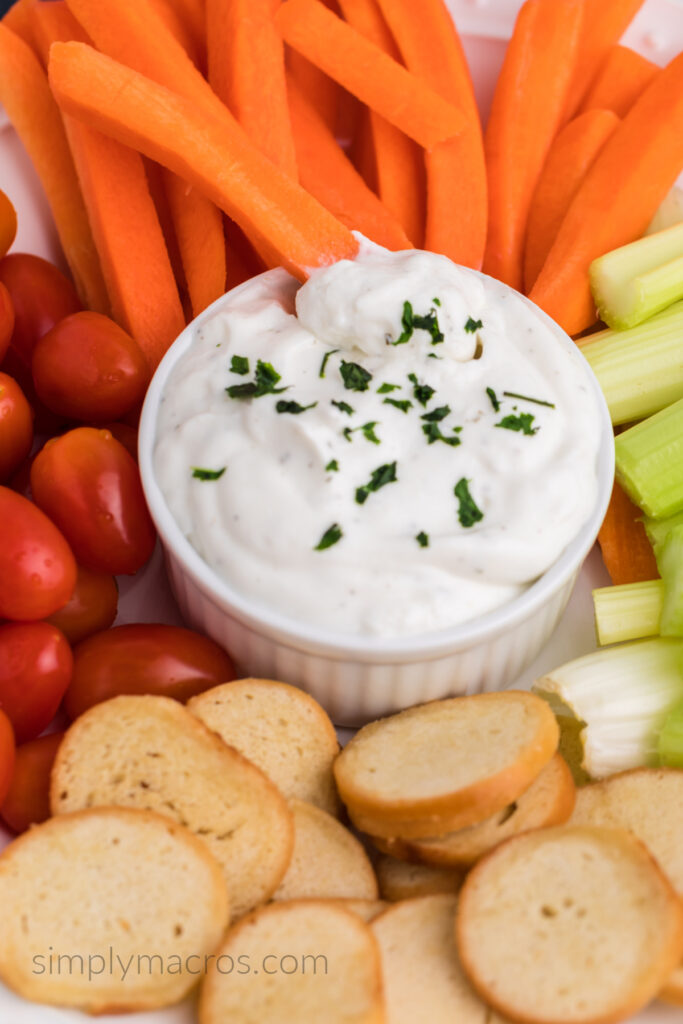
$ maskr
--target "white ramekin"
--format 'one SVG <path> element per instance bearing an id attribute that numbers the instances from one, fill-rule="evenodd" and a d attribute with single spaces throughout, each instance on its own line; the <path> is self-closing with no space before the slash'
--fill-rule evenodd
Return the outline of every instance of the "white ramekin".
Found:
<path id="1" fill-rule="evenodd" d="M 599 485 L 597 499 L 590 518 L 554 565 L 512 602 L 473 621 L 433 634 L 387 640 L 344 636 L 299 623 L 240 594 L 210 568 L 186 539 L 168 508 L 154 474 L 153 457 L 160 400 L 173 367 L 191 345 L 196 328 L 224 307 L 230 296 L 223 296 L 190 324 L 170 348 L 155 373 L 143 406 L 139 435 L 140 468 L 145 495 L 164 549 L 170 582 L 185 620 L 194 628 L 207 634 L 229 650 L 243 675 L 277 679 L 295 684 L 311 693 L 324 706 L 337 725 L 356 725 L 418 703 L 454 695 L 499 689 L 510 683 L 533 659 L 559 622 L 582 564 L 595 541 L 609 501 L 614 473 L 614 450 L 612 426 L 600 388 L 587 363 L 585 367 L 586 384 L 593 392 L 600 408 Z M 534 307 L 560 345 L 575 349 L 575 344 L 549 317 Z"/>

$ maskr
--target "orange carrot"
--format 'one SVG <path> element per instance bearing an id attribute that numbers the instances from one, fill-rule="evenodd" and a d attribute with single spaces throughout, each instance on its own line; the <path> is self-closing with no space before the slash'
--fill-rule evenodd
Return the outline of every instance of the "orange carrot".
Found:
<path id="1" fill-rule="evenodd" d="M 302 93 L 308 98 L 331 131 L 335 131 L 338 118 L 338 110 L 341 91 L 340 86 L 326 74 L 305 58 L 290 47 L 285 47 L 287 72 L 296 83 Z"/>
<path id="2" fill-rule="evenodd" d="M 45 190 L 63 250 L 82 301 L 91 309 L 106 313 L 109 307 L 106 290 L 76 173 L 57 104 L 52 96 L 46 76 L 35 54 L 24 41 L 0 23 L 0 101 L 26 149 Z"/>
<path id="3" fill-rule="evenodd" d="M 226 290 L 229 290 L 257 275 L 266 269 L 247 237 L 238 225 L 233 221 L 226 217 L 225 223 L 226 248 L 228 253 Z"/>
<path id="4" fill-rule="evenodd" d="M 30 0 L 16 0 L 3 16 L 1 22 L 4 26 L 12 31 L 24 41 L 30 48 L 35 48 L 35 42 L 32 28 L 30 10 Z"/>
<path id="5" fill-rule="evenodd" d="M 37 52 L 46 69 L 48 64 L 50 47 L 54 41 L 77 41 L 90 43 L 89 37 L 68 9 L 65 0 L 51 0 L 47 2 L 43 0 L 26 0 L 32 32 Z"/>
<path id="6" fill-rule="evenodd" d="M 422 145 L 428 148 L 445 139 L 455 136 L 464 128 L 464 118 L 459 109 L 446 101 L 422 81 L 344 22 L 317 0 L 288 0 L 280 8 L 275 19 L 285 41 L 354 95 Z"/>
<path id="7" fill-rule="evenodd" d="M 598 536 L 603 559 L 613 584 L 617 585 L 649 580 L 659 577 L 655 556 L 641 521 L 642 514 L 640 509 L 632 503 L 619 484 L 615 482 L 607 512 Z"/>
<path id="8" fill-rule="evenodd" d="M 595 258 L 636 239 L 643 234 L 662 200 L 676 180 L 683 165 L 683 57 L 682 53 L 657 75 L 608 140 L 587 174 L 568 210 L 530 296 L 570 334 L 578 334 L 595 322 L 596 314 L 589 287 L 588 268 Z"/>
<path id="9" fill-rule="evenodd" d="M 152 6 L 177 41 L 187 53 L 193 63 L 199 67 L 202 61 L 202 48 L 203 30 L 202 36 L 198 38 L 191 28 L 172 5 L 171 0 L 150 0 Z"/>
<path id="10" fill-rule="evenodd" d="M 289 82 L 289 99 L 301 184 L 346 226 L 360 231 L 372 240 L 390 249 L 410 248 L 411 244 L 399 224 L 383 205 L 380 199 L 370 190 L 344 153 L 323 121 L 301 93 L 294 82 Z"/>
<path id="11" fill-rule="evenodd" d="M 274 266 L 280 263 L 304 280 L 309 268 L 356 256 L 358 241 L 304 189 L 283 174 L 249 142 L 239 125 L 208 115 L 193 102 L 178 95 L 81 43 L 54 44 L 50 56 L 50 82 L 61 107 L 90 125 L 159 162 L 198 188 L 239 224 Z"/>
<path id="12" fill-rule="evenodd" d="M 143 157 L 146 177 L 152 200 L 155 207 L 178 289 L 184 316 L 186 321 L 190 321 L 193 317 L 192 307 L 187 287 L 181 255 L 167 193 L 166 180 L 170 173 L 165 168 L 151 160 Z"/>
<path id="13" fill-rule="evenodd" d="M 226 256 L 222 212 L 202 194 L 175 175 L 167 171 L 164 175 L 165 189 L 184 272 L 184 276 L 191 303 L 193 315 L 196 316 L 224 293 L 226 278 Z"/>
<path id="14" fill-rule="evenodd" d="M 580 110 L 599 109 L 611 110 L 620 117 L 624 116 L 658 72 L 658 66 L 636 52 L 624 46 L 616 45 L 610 50 L 598 75 L 585 97 Z"/>
<path id="15" fill-rule="evenodd" d="M 573 117 L 602 67 L 611 48 L 618 42 L 631 21 L 643 4 L 644 0 L 584 0 L 584 16 L 577 58 L 569 89 L 565 116 L 567 120 Z"/>
<path id="16" fill-rule="evenodd" d="M 235 116 L 253 142 L 283 171 L 293 177 L 297 176 L 296 157 L 288 104 L 283 41 L 274 24 L 274 15 L 281 0 L 206 0 L 209 81 L 215 92 Z"/>
<path id="17" fill-rule="evenodd" d="M 377 191 L 384 205 L 404 229 L 406 235 L 417 245 L 422 245 L 424 233 L 425 202 L 424 187 L 424 157 L 419 147 L 401 131 L 374 111 L 369 111 L 374 171 Z M 340 0 L 340 7 L 347 22 L 360 33 L 394 59 L 399 59 L 399 52 L 376 0 Z M 371 151 L 361 147 L 360 151 L 365 161 Z M 361 125 L 361 132 L 367 130 Z M 369 141 L 364 138 L 363 145 Z"/>
<path id="18" fill-rule="evenodd" d="M 167 3 L 174 12 L 177 18 L 186 26 L 186 30 L 192 33 L 194 39 L 198 42 L 204 39 L 206 27 L 205 22 L 205 5 L 204 0 L 166 0 Z"/>
<path id="19" fill-rule="evenodd" d="M 524 258 L 524 284 L 527 292 L 531 289 L 551 248 L 563 219 L 587 172 L 607 140 L 619 124 L 619 118 L 610 110 L 593 109 L 585 112 L 567 124 L 557 135 L 552 145 L 532 199 L 528 218 Z"/>
<path id="20" fill-rule="evenodd" d="M 485 140 L 486 159 L 489 187 L 489 232 L 483 266 L 484 271 L 518 290 L 522 289 L 524 240 L 530 203 L 553 139 L 562 121 L 579 40 L 583 10 L 583 0 L 527 0 L 520 10 L 495 90 Z"/>
<path id="21" fill-rule="evenodd" d="M 465 128 L 459 137 L 441 143 L 426 154 L 427 204 L 425 248 L 445 254 L 458 263 L 477 268 L 481 267 L 487 231 L 487 187 L 481 126 L 468 67 L 454 23 L 442 0 L 379 0 L 382 10 L 408 68 L 428 83 L 446 100 L 460 105 L 466 120 Z"/>

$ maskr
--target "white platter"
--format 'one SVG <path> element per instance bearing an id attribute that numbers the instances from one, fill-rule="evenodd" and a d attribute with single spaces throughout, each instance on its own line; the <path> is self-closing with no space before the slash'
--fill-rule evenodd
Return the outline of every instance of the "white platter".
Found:
<path id="1" fill-rule="evenodd" d="M 19 230 L 14 250 L 35 253 L 64 266 L 45 198 L 28 158 L 0 108 L 0 187 L 10 196 L 19 214 Z M 460 30 L 473 74 L 476 93 L 483 116 L 487 116 L 493 89 L 507 39 L 522 0 L 447 0 Z M 571 599 L 556 633 L 514 685 L 528 687 L 535 678 L 557 665 L 595 649 L 591 589 L 610 583 L 597 548 L 587 558 Z M 120 600 L 117 624 L 142 621 L 181 624 L 181 619 L 167 582 L 158 546 L 153 559 L 137 576 L 120 578 Z M 660 65 L 665 63 L 683 49 L 683 0 L 647 0 L 625 36 L 623 41 Z M 77 1012 L 44 1007 L 21 1000 L 0 984 L 0 1024 L 82 1024 L 91 1018 Z M 171 1009 L 141 1014 L 97 1017 L 98 1024 L 196 1024 L 193 999 Z M 656 1004 L 634 1018 L 632 1024 L 683 1024 L 683 1009 Z M 11 839 L 10 834 L 0 826 L 0 849 Z"/>

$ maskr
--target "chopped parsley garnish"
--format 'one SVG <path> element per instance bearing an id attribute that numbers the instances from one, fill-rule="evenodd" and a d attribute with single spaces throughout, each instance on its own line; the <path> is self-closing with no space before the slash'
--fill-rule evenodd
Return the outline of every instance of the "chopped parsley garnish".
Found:
<path id="1" fill-rule="evenodd" d="M 413 389 L 413 394 L 416 400 L 424 407 L 436 391 L 428 385 L 423 385 L 419 384 L 418 377 L 413 373 L 408 374 L 408 378 L 414 386 Z"/>
<path id="2" fill-rule="evenodd" d="M 339 467 L 338 462 L 336 459 L 332 459 L 325 467 L 325 472 L 339 472 Z"/>
<path id="3" fill-rule="evenodd" d="M 402 388 L 402 386 L 389 383 L 384 383 L 379 387 L 377 389 L 377 394 L 384 394 L 389 393 L 395 390 L 398 390 Z"/>
<path id="4" fill-rule="evenodd" d="M 340 411 L 349 415 L 353 415 L 355 410 L 347 403 L 343 401 L 331 400 L 331 404 L 338 408 Z"/>
<path id="5" fill-rule="evenodd" d="M 325 353 L 322 360 L 319 372 L 319 377 L 324 379 L 325 375 L 326 364 L 331 356 L 339 351 L 339 349 L 334 349 L 336 350 L 331 350 Z"/>
<path id="6" fill-rule="evenodd" d="M 192 467 L 192 477 L 202 481 L 214 481 L 219 479 L 226 472 L 226 467 L 222 467 L 221 469 L 215 470 L 197 467 Z"/>
<path id="7" fill-rule="evenodd" d="M 518 415 L 510 414 L 503 417 L 501 421 L 494 426 L 514 431 L 521 432 L 528 436 L 534 435 L 540 428 L 532 426 L 535 417 L 532 414 L 525 413 Z"/>
<path id="8" fill-rule="evenodd" d="M 386 398 L 383 400 L 383 404 L 389 404 L 395 407 L 404 413 L 407 413 L 410 408 L 412 408 L 413 404 L 410 400 L 398 400 L 390 398 Z"/>
<path id="9" fill-rule="evenodd" d="M 441 306 L 441 301 L 438 297 L 434 297 L 432 300 L 433 304 L 439 307 Z"/>
<path id="10" fill-rule="evenodd" d="M 503 393 L 506 397 L 510 397 L 529 402 L 554 409 L 555 407 L 554 403 L 515 393 L 504 391 Z"/>
<path id="11" fill-rule="evenodd" d="M 495 392 L 491 387 L 486 387 L 486 393 L 488 396 L 495 412 L 498 412 L 500 408 L 500 402 Z"/>
<path id="12" fill-rule="evenodd" d="M 269 394 L 280 393 L 288 389 L 286 387 L 276 388 L 275 385 L 282 379 L 271 364 L 258 360 L 253 382 L 231 386 L 225 389 L 231 399 L 244 399 L 260 397 Z"/>
<path id="13" fill-rule="evenodd" d="M 464 326 L 465 331 L 469 333 L 473 333 L 482 328 L 484 323 L 480 320 L 475 320 L 470 316 L 467 320 Z"/>
<path id="14" fill-rule="evenodd" d="M 317 551 L 321 551 L 331 547 L 339 541 L 342 537 L 343 533 L 339 525 L 335 523 L 328 528 L 322 536 L 319 542 L 313 549 Z"/>
<path id="15" fill-rule="evenodd" d="M 349 427 L 345 427 L 343 430 L 343 435 L 348 442 L 352 442 L 352 436 L 353 430 Z"/>
<path id="16" fill-rule="evenodd" d="M 427 357 L 430 358 L 436 359 L 440 359 L 443 358 L 439 356 L 435 353 L 429 353 Z"/>
<path id="17" fill-rule="evenodd" d="M 420 547 L 425 548 L 429 546 L 429 535 L 422 531 L 416 535 L 415 539 Z"/>
<path id="18" fill-rule="evenodd" d="M 364 504 L 370 494 L 377 491 L 381 488 L 390 483 L 397 481 L 396 468 L 396 461 L 392 463 L 386 464 L 379 467 L 371 473 L 371 478 L 368 483 L 356 489 L 355 495 L 355 499 L 358 504 Z"/>
<path id="19" fill-rule="evenodd" d="M 446 405 L 434 409 L 427 413 L 422 415 L 421 419 L 428 422 L 432 422 L 436 423 L 441 421 L 449 415 L 451 411 L 450 406 Z"/>
<path id="20" fill-rule="evenodd" d="M 340 372 L 346 389 L 357 391 L 364 391 L 368 390 L 369 382 L 372 378 L 371 374 L 359 364 L 342 360 L 340 367 Z"/>
<path id="21" fill-rule="evenodd" d="M 245 375 L 249 373 L 249 361 L 247 357 L 237 355 L 233 355 L 231 361 L 230 368 L 231 372 L 241 375 Z"/>
<path id="22" fill-rule="evenodd" d="M 458 517 L 460 524 L 467 529 L 483 519 L 483 514 L 474 501 L 469 491 L 468 480 L 462 477 L 455 486 L 454 492 L 459 502 Z"/>
<path id="23" fill-rule="evenodd" d="M 354 432 L 361 431 L 365 439 L 375 444 L 380 444 L 381 440 L 374 434 L 374 429 L 377 425 L 377 421 L 371 421 L 355 428 L 345 427 L 343 433 L 348 442 L 352 441 L 352 435 Z"/>
<path id="24" fill-rule="evenodd" d="M 299 414 L 318 405 L 317 401 L 305 406 L 302 405 L 295 401 L 279 400 L 276 404 L 276 409 L 277 413 Z"/>
<path id="25" fill-rule="evenodd" d="M 461 439 L 457 435 L 462 428 L 458 426 L 454 428 L 454 436 L 450 437 L 443 435 L 437 422 L 432 421 L 424 423 L 422 429 L 430 444 L 441 441 L 452 447 L 458 447 L 461 443 Z"/>
<path id="26" fill-rule="evenodd" d="M 439 344 L 444 341 L 444 336 L 439 327 L 436 309 L 432 308 L 427 315 L 418 315 L 414 313 L 412 305 L 409 301 L 404 301 L 401 323 L 403 329 L 401 335 L 394 341 L 389 343 L 395 346 L 407 343 L 412 337 L 414 330 L 419 329 L 427 331 L 431 336 L 433 345 Z"/>

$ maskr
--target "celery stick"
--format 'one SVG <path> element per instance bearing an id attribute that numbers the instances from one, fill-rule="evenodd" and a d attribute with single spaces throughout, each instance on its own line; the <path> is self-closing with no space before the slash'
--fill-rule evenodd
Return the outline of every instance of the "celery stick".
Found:
<path id="1" fill-rule="evenodd" d="M 683 222 L 683 190 L 676 186 L 674 186 L 661 203 L 645 233 L 646 235 L 650 235 L 675 225 L 676 224 Z"/>
<path id="2" fill-rule="evenodd" d="M 658 519 L 673 515 L 683 509 L 683 398 L 615 437 L 616 477 L 633 501 L 649 516 Z"/>
<path id="3" fill-rule="evenodd" d="M 658 750 L 660 764 L 667 767 L 683 769 L 683 702 L 679 702 L 671 710 L 665 720 L 659 735 Z"/>
<path id="4" fill-rule="evenodd" d="M 601 588 L 593 591 L 597 639 L 600 645 L 610 644 L 658 635 L 660 618 L 664 599 L 664 585 L 661 579 Z"/>
<path id="5" fill-rule="evenodd" d="M 623 329 L 633 327 L 683 297 L 683 224 L 678 224 L 665 230 L 623 246 L 594 260 L 589 269 L 590 284 L 600 317 L 612 328 Z"/>
<path id="6" fill-rule="evenodd" d="M 678 525 L 671 528 L 663 544 L 659 546 L 656 553 L 657 563 L 664 585 L 664 598 L 660 623 L 660 632 L 662 636 L 683 637 L 683 525 Z"/>
<path id="7" fill-rule="evenodd" d="M 574 725 L 584 723 L 579 735 L 581 766 L 591 778 L 601 778 L 619 771 L 658 763 L 657 739 L 659 731 L 671 707 L 683 698 L 683 640 L 655 638 L 606 648 L 563 665 L 538 680 L 534 685 L 534 692 L 556 705 L 559 700 L 565 710 L 557 718 L 562 732 L 569 710 L 573 716 Z"/>
<path id="8" fill-rule="evenodd" d="M 659 547 L 663 544 L 672 528 L 679 525 L 683 525 L 683 511 L 670 517 L 658 520 L 645 516 L 642 520 L 644 526 L 649 540 L 654 550 L 656 556 Z"/>
<path id="9" fill-rule="evenodd" d="M 683 397 L 683 302 L 679 302 L 645 323 L 625 331 L 606 330 L 593 335 L 581 347 L 581 351 L 595 373 L 609 408 L 612 421 L 615 425 L 641 420 Z"/>

